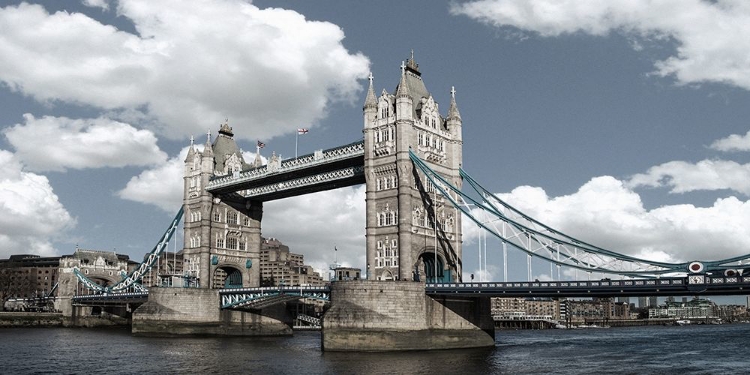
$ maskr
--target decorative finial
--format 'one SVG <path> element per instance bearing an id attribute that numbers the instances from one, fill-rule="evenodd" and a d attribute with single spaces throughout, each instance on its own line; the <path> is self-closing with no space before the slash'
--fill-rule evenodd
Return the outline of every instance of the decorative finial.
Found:
<path id="1" fill-rule="evenodd" d="M 414 61 L 414 51 L 415 50 L 411 49 L 411 61 Z"/>
<path id="2" fill-rule="evenodd" d="M 194 138 L 192 134 L 190 137 L 190 145 L 193 146 L 194 144 Z"/>
<path id="3" fill-rule="evenodd" d="M 370 85 L 374 84 L 373 83 L 373 77 L 374 79 L 372 72 L 370 72 L 368 77 Z"/>
<path id="4" fill-rule="evenodd" d="M 207 142 L 210 143 L 211 139 L 211 133 L 210 128 L 207 132 Z"/>
<path id="5" fill-rule="evenodd" d="M 405 70 L 406 66 L 403 60 L 400 67 L 402 71 L 402 75 L 405 74 Z"/>
<path id="6" fill-rule="evenodd" d="M 456 91 L 454 86 L 452 86 L 451 91 L 452 100 L 453 99 L 455 99 L 455 95 Z"/>

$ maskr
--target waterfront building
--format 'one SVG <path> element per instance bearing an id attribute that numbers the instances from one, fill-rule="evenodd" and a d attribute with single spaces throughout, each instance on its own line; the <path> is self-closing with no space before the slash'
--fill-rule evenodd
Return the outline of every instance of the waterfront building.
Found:
<path id="1" fill-rule="evenodd" d="M 518 320 L 529 319 L 539 319 L 543 318 L 551 320 L 558 320 L 565 319 L 560 312 L 564 310 L 559 300 L 547 298 L 509 298 L 493 297 L 491 300 L 491 314 L 495 320 L 512 319 Z"/>
<path id="2" fill-rule="evenodd" d="M 60 257 L 43 257 L 36 255 L 21 254 L 17 255 L 12 255 L 7 259 L 0 259 L 0 297 L 4 303 L 5 299 L 13 298 L 32 298 L 40 296 L 45 296 L 50 292 L 57 281 Z"/>
<path id="3" fill-rule="evenodd" d="M 683 302 L 674 302 L 666 301 L 664 305 L 649 308 L 649 318 L 691 319 L 698 319 L 713 318 L 717 317 L 717 309 L 716 304 L 709 300 L 705 299 L 696 298 L 689 301 Z"/>
<path id="4" fill-rule="evenodd" d="M 334 273 L 334 278 L 330 281 L 354 280 L 361 280 L 361 269 L 352 267 L 337 267 L 333 269 Z"/>

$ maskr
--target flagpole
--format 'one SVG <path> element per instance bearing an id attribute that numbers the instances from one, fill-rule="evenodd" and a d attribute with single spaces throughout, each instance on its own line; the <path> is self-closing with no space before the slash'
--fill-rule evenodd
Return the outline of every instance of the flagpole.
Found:
<path id="1" fill-rule="evenodd" d="M 298 150 L 298 139 L 299 131 L 297 131 L 295 137 L 295 159 L 299 158 L 298 157 L 297 148 Z"/>

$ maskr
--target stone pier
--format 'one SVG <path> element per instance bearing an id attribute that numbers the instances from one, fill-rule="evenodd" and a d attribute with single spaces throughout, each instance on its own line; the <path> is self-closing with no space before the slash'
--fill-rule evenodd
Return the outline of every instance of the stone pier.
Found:
<path id="1" fill-rule="evenodd" d="M 284 304 L 277 305 L 254 312 L 246 312 L 220 309 L 220 297 L 217 289 L 168 288 L 152 288 L 149 292 L 148 301 L 134 311 L 132 319 L 132 333 L 142 335 L 216 335 L 239 336 L 268 336 L 291 335 L 293 319 L 286 310 Z"/>
<path id="2" fill-rule="evenodd" d="M 489 297 L 443 297 L 435 298 L 425 295 L 424 283 L 405 281 L 375 281 L 359 280 L 334 282 L 331 286 L 331 308 L 324 314 L 321 346 L 324 351 L 384 351 L 449 349 L 487 347 L 494 346 L 494 326 L 491 318 Z"/>

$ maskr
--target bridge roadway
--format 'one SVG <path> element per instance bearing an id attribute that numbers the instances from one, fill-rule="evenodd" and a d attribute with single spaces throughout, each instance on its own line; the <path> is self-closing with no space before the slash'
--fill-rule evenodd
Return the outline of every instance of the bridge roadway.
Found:
<path id="1" fill-rule="evenodd" d="M 555 297 L 559 298 L 588 297 L 627 297 L 705 295 L 739 295 L 750 294 L 750 276 L 738 276 L 730 277 L 702 275 L 692 275 L 688 277 L 666 277 L 651 279 L 598 280 L 594 281 L 546 281 L 524 282 L 483 282 L 432 284 L 427 284 L 425 290 L 427 295 L 453 295 L 468 296 L 485 295 L 495 297 Z"/>
<path id="2" fill-rule="evenodd" d="M 549 297 L 564 298 L 609 297 L 675 296 L 696 295 L 741 295 L 750 294 L 750 276 L 716 277 L 705 275 L 694 275 L 690 277 L 666 277 L 654 279 L 640 279 L 577 281 L 493 282 L 448 283 L 426 284 L 424 292 L 428 295 L 443 295 L 507 297 Z M 330 287 L 296 286 L 220 289 L 220 309 L 259 309 L 275 304 L 303 298 L 312 298 L 329 301 Z M 149 293 L 114 293 L 110 294 L 84 295 L 73 296 L 73 302 L 80 305 L 115 305 L 146 302 Z"/>

